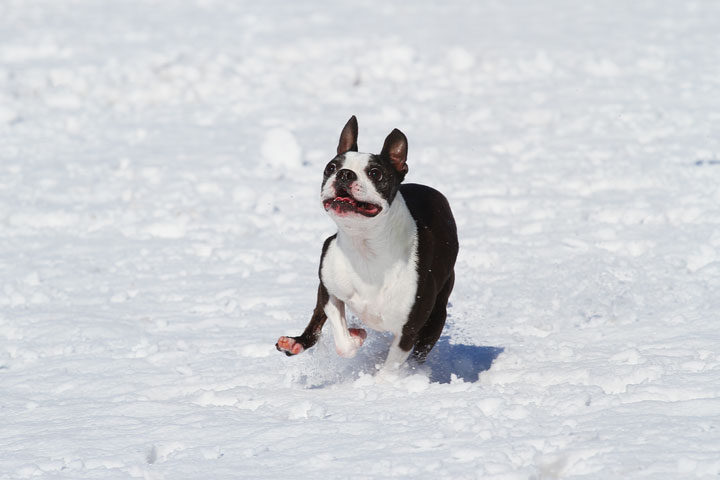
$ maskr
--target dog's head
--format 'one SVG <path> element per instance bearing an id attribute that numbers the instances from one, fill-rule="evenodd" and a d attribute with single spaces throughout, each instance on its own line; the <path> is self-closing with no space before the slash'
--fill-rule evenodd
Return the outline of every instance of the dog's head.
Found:
<path id="1" fill-rule="evenodd" d="M 352 116 L 343 129 L 341 133 L 336 156 L 325 167 L 321 191 L 321 197 L 325 210 L 334 218 L 373 218 L 386 212 L 397 195 L 399 186 L 408 170 L 406 162 L 408 146 L 406 136 L 396 128 L 387 136 L 380 155 L 359 153 L 357 144 L 358 128 L 356 117 Z"/>

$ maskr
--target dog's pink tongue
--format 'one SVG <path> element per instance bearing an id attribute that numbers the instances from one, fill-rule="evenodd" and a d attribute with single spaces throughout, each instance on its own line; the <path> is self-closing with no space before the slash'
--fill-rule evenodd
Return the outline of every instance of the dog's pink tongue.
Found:
<path id="1" fill-rule="evenodd" d="M 366 204 L 363 206 L 363 210 L 369 214 L 374 214 L 378 212 L 378 208 L 374 205 L 370 204 Z"/>

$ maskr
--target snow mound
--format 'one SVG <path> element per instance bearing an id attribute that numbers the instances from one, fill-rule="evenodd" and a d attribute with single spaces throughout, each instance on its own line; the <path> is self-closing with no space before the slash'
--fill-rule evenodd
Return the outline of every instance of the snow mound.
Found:
<path id="1" fill-rule="evenodd" d="M 273 167 L 280 169 L 294 169 L 302 166 L 302 151 L 294 134 L 289 130 L 282 128 L 272 128 L 265 133 L 261 148 L 261 153 L 266 163 Z"/>

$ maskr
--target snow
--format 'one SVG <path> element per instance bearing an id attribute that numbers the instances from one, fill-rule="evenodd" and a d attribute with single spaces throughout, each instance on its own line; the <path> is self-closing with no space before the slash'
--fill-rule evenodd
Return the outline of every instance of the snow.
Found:
<path id="1" fill-rule="evenodd" d="M 220 0 L 145 2 L 8 0 L 0 9 L 0 478 L 367 478 L 529 479 L 576 478 L 716 478 L 720 473 L 720 254 L 720 94 L 720 5 L 713 2 L 427 2 L 235 2 Z M 456 216 L 461 246 L 446 332 L 425 366 L 412 365 L 395 379 L 374 376 L 391 340 L 373 331 L 354 359 L 338 358 L 328 333 L 312 351 L 291 359 L 273 350 L 278 336 L 302 332 L 314 305 L 321 241 L 334 231 L 318 199 L 322 168 L 334 152 L 340 130 L 352 113 L 359 117 L 361 150 L 377 152 L 392 127 L 409 136 L 409 181 L 429 184 L 447 194 Z"/>

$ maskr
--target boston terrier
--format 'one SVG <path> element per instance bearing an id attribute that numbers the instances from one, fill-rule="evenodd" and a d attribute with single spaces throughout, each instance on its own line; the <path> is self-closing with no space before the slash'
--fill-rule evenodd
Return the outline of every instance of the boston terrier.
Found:
<path id="1" fill-rule="evenodd" d="M 317 341 L 326 320 L 330 320 L 337 354 L 344 357 L 353 357 L 366 338 L 366 330 L 348 327 L 346 320 L 346 306 L 367 326 L 377 331 L 393 333 L 394 339 L 381 371 L 393 371 L 403 364 L 412 352 L 414 358 L 422 363 L 439 338 L 446 320 L 446 308 L 454 283 L 454 266 L 458 251 L 456 225 L 447 200 L 441 193 L 427 186 L 401 183 L 409 170 L 406 163 L 408 144 L 405 135 L 396 128 L 389 134 L 379 155 L 357 152 L 358 123 L 353 115 L 341 132 L 336 156 L 325 166 L 321 190 L 322 206 L 337 225 L 339 231 L 324 241 L 319 270 L 320 281 L 315 309 L 308 325 L 300 336 L 279 338 L 275 348 L 288 355 L 296 355 L 313 346 Z"/>

